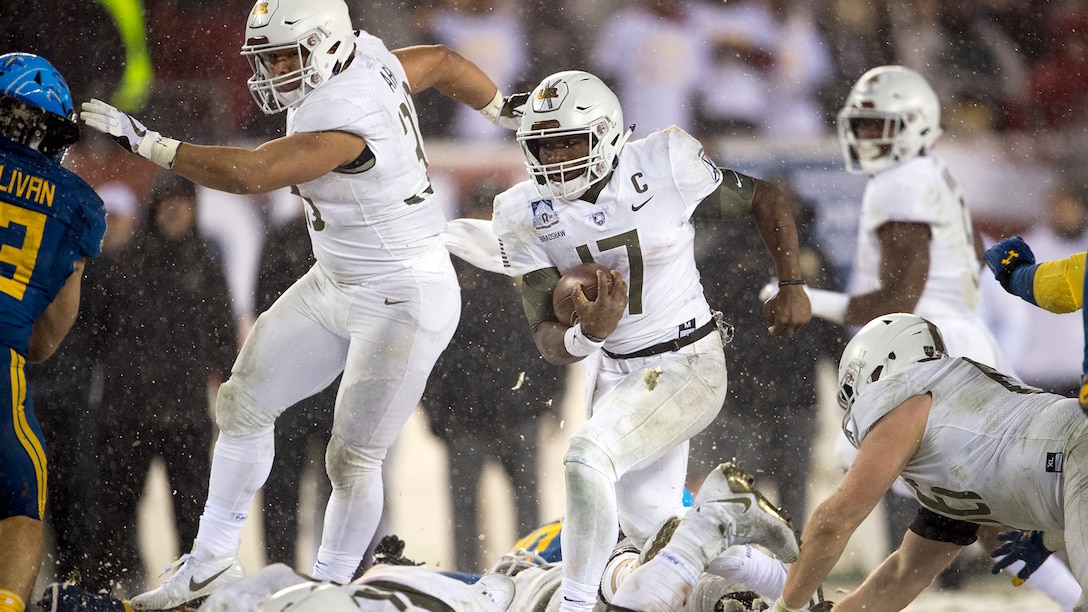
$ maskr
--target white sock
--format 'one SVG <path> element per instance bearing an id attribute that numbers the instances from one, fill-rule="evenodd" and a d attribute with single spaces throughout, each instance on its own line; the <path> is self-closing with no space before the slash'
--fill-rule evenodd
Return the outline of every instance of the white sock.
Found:
<path id="1" fill-rule="evenodd" d="M 686 566 L 692 569 L 697 573 L 701 573 L 703 569 L 710 561 L 721 553 L 723 544 L 723 532 L 727 530 L 718 520 L 692 509 L 686 513 L 666 547 L 676 557 L 683 560 Z"/>
<path id="2" fill-rule="evenodd" d="M 578 583 L 568 579 L 564 579 L 561 584 L 562 596 L 559 609 L 560 612 L 591 612 L 594 608 L 596 603 L 598 587 L 595 585 L 589 585 Z"/>
<path id="3" fill-rule="evenodd" d="M 653 559 L 639 567 L 621 586 L 613 603 L 618 606 L 641 612 L 668 612 L 680 609 L 692 590 L 699 573 L 692 573 L 692 569 L 664 548 Z"/>
<path id="4" fill-rule="evenodd" d="M 1067 566 L 1061 560 L 1052 555 L 1027 579 L 1026 584 L 1036 590 L 1045 594 L 1058 603 L 1063 611 L 1072 611 L 1081 594 L 1081 588 Z M 1023 566 L 1023 562 L 1017 561 L 1004 570 L 1011 576 L 1015 576 Z"/>
<path id="5" fill-rule="evenodd" d="M 322 550 L 318 561 L 316 561 L 312 573 L 313 577 L 319 580 L 336 582 L 341 584 L 345 584 L 351 581 L 362 559 L 357 555 L 352 553 L 339 553 Z"/>
<path id="6" fill-rule="evenodd" d="M 381 463 L 353 466 L 355 473 L 350 477 L 341 478 L 339 484 L 335 483 L 325 510 L 321 541 L 314 570 L 314 576 L 342 583 L 350 582 L 378 528 L 381 518 L 384 500 Z"/>
<path id="7" fill-rule="evenodd" d="M 774 600 L 781 597 L 787 572 L 786 565 L 749 545 L 730 547 L 709 563 L 706 572 L 740 583 L 767 599 Z"/>
<path id="8" fill-rule="evenodd" d="M 270 427 L 260 433 L 249 436 L 233 436 L 221 432 L 215 445 L 212 461 L 208 497 L 201 519 L 197 538 L 192 551 L 198 558 L 211 559 L 236 556 L 241 544 L 241 530 L 248 516 L 250 504 L 270 473 L 274 452 L 274 432 Z"/>

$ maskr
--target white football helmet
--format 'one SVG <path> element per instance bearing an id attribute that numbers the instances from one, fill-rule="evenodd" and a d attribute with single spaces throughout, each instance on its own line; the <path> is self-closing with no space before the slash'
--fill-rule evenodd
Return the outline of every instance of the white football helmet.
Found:
<path id="1" fill-rule="evenodd" d="M 267 114 L 277 113 L 297 104 L 321 85 L 340 72 L 355 50 L 355 34 L 352 28 L 348 8 L 343 0 L 257 0 L 248 18 L 245 35 L 247 40 L 240 53 L 248 59 L 254 74 L 246 82 L 256 103 Z M 291 52 L 298 53 L 301 69 L 280 76 L 272 75 L 265 55 L 274 52 Z"/>
<path id="2" fill-rule="evenodd" d="M 581 71 L 565 71 L 546 77 L 531 93 L 525 108 L 517 138 L 523 149 L 528 170 L 542 196 L 569 199 L 577 198 L 612 171 L 617 156 L 631 134 L 631 128 L 624 132 L 622 109 L 616 96 L 597 76 Z M 544 164 L 539 158 L 540 140 L 567 136 L 585 136 L 589 142 L 589 152 L 587 156 L 559 163 Z"/>
<path id="3" fill-rule="evenodd" d="M 913 314 L 897 313 L 878 317 L 861 328 L 844 349 L 838 368 L 838 403 L 846 412 L 843 421 L 843 431 L 854 446 L 858 444 L 858 433 L 851 420 L 851 411 L 855 400 L 868 384 L 902 371 L 914 363 L 946 357 L 947 353 L 943 339 L 938 329 L 931 322 Z"/>
<path id="4" fill-rule="evenodd" d="M 257 608 L 257 612 L 284 612 L 288 610 L 292 612 L 358 612 L 360 607 L 353 597 L 349 587 L 332 583 L 312 582 L 307 582 L 285 588 L 265 598 Z"/>
<path id="5" fill-rule="evenodd" d="M 940 103 L 935 92 L 921 75 L 905 67 L 892 65 L 876 67 L 866 72 L 853 87 L 837 117 L 838 134 L 846 167 L 849 172 L 857 174 L 866 173 L 871 174 L 899 164 L 928 150 L 942 133 L 940 126 Z M 859 134 L 859 127 L 878 121 L 882 126 L 881 135 L 873 137 L 864 137 Z"/>

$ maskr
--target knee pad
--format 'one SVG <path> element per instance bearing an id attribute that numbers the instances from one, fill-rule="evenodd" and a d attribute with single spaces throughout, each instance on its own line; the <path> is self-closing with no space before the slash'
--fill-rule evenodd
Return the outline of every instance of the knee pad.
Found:
<path id="1" fill-rule="evenodd" d="M 568 450 L 564 456 L 563 460 L 568 472 L 572 469 L 572 463 L 584 466 L 600 473 L 613 483 L 617 481 L 619 476 L 616 472 L 615 464 L 611 457 L 598 445 L 588 438 L 576 434 L 570 441 Z"/>
<path id="2" fill-rule="evenodd" d="M 351 445 L 334 433 L 327 446 L 325 459 L 326 471 L 331 483 L 334 488 L 345 488 L 353 486 L 366 474 L 380 473 L 387 449 L 374 450 Z"/>
<path id="3" fill-rule="evenodd" d="M 229 379 L 220 386 L 216 400 L 216 423 L 222 432 L 238 436 L 246 436 L 273 426 L 275 420 L 278 415 L 261 409 L 253 398 L 239 385 L 233 379 Z"/>

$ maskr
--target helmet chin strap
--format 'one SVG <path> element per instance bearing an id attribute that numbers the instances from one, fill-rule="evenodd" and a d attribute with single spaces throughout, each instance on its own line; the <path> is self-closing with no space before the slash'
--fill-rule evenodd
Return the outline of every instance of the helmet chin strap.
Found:
<path id="1" fill-rule="evenodd" d="M 304 83 L 300 82 L 298 87 L 292 90 L 284 92 L 280 92 L 279 90 L 273 89 L 273 94 L 283 107 L 290 107 L 303 98 L 302 92 L 305 85 Z"/>

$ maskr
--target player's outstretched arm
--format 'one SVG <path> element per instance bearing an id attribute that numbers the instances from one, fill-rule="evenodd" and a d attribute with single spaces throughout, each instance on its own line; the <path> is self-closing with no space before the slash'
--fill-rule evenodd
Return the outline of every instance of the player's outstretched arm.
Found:
<path id="1" fill-rule="evenodd" d="M 963 547 L 958 544 L 927 539 L 908 530 L 900 547 L 887 558 L 863 583 L 859 588 L 840 601 L 836 605 L 845 609 L 902 609 L 915 599 L 957 555 Z"/>
<path id="2" fill-rule="evenodd" d="M 1002 287 L 1008 292 L 1017 295 L 1030 302 L 1034 303 L 1030 295 L 1026 295 L 1012 287 L 1012 278 L 1015 271 L 1023 266 L 1029 266 L 1035 263 L 1035 258 L 1030 248 L 1019 235 L 1001 240 L 986 250 L 983 255 L 983 259 Z M 1025 284 L 1022 274 L 1017 284 L 1024 285 L 1030 290 L 1032 273 Z"/>
<path id="3" fill-rule="evenodd" d="M 392 50 L 393 54 L 401 61 L 414 95 L 433 87 L 444 95 L 478 110 L 491 122 L 508 129 L 515 130 L 520 127 L 522 109 L 530 94 L 522 93 L 504 96 L 487 74 L 465 57 L 443 45 L 421 45 Z"/>
<path id="4" fill-rule="evenodd" d="M 366 146 L 364 139 L 351 133 L 337 131 L 297 133 L 267 142 L 253 150 L 236 147 L 198 145 L 167 138 L 149 129 L 136 119 L 98 99 L 83 103 L 80 118 L 89 126 L 110 136 L 127 150 L 206 187 L 233 193 L 262 193 L 315 180 L 342 165 L 357 159 Z"/>

